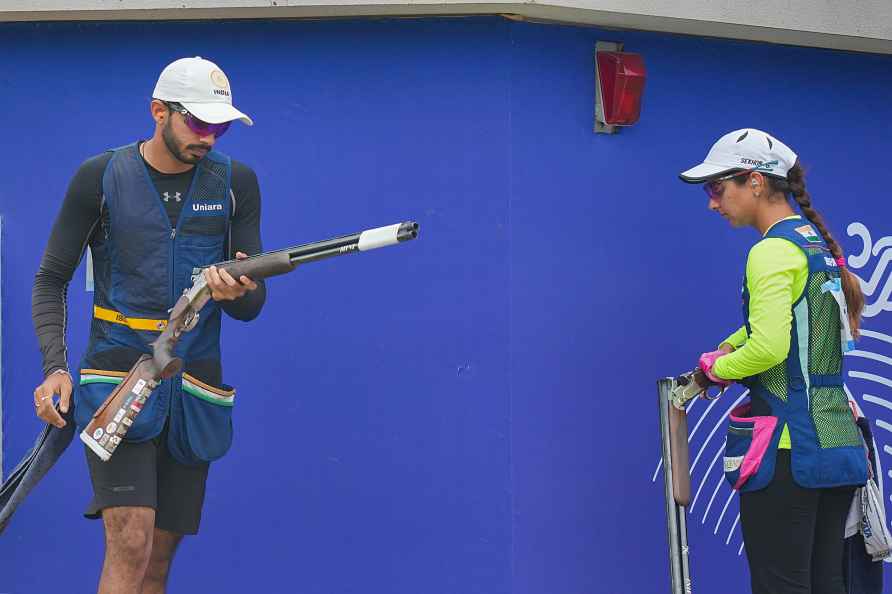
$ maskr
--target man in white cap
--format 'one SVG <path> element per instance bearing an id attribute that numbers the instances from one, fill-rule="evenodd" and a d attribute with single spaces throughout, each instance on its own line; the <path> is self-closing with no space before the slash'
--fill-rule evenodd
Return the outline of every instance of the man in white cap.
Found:
<path id="1" fill-rule="evenodd" d="M 156 127 L 151 139 L 110 150 L 87 160 L 74 175 L 57 217 L 33 287 L 32 314 L 42 352 L 45 379 L 33 392 L 37 416 L 59 428 L 73 422 L 80 432 L 128 369 L 157 336 L 176 298 L 193 283 L 194 276 L 213 263 L 262 251 L 259 226 L 260 198 L 256 176 L 250 168 L 213 149 L 235 119 L 252 126 L 252 119 L 232 106 L 232 92 L 226 75 L 215 63 L 196 57 L 177 60 L 162 70 L 149 108 Z M 177 352 L 185 361 L 183 373 L 165 381 L 152 393 L 109 462 L 102 462 L 88 447 L 85 451 L 95 494 L 84 515 L 104 520 L 106 548 L 99 593 L 164 593 L 170 563 L 183 534 L 197 534 L 210 462 L 226 454 L 232 439 L 231 409 L 235 390 L 223 383 L 219 344 L 221 311 L 239 320 L 256 318 L 265 300 L 265 286 L 244 276 L 237 279 L 212 267 L 205 272 L 214 299 L 202 310 L 197 326 L 182 338 Z M 80 364 L 79 382 L 73 387 L 67 359 L 65 336 L 67 286 L 87 245 L 93 255 L 94 303 L 89 345 Z M 113 427 L 95 439 L 119 439 Z M 68 411 L 74 395 L 74 412 Z"/>

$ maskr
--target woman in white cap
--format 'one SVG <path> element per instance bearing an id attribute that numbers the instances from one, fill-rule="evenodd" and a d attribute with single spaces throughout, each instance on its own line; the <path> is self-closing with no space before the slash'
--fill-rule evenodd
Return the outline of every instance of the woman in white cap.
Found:
<path id="1" fill-rule="evenodd" d="M 724 461 L 725 476 L 733 488 L 740 491 L 741 522 L 754 594 L 846 594 L 842 574 L 844 525 L 855 487 L 866 483 L 867 471 L 861 436 L 849 408 L 842 375 L 843 353 L 851 348 L 858 333 L 863 297 L 857 278 L 847 270 L 843 252 L 812 205 L 798 156 L 777 138 L 757 129 L 740 129 L 725 135 L 712 146 L 704 162 L 680 174 L 684 182 L 702 184 L 709 198 L 709 207 L 737 227 L 755 227 L 762 239 L 751 248 L 747 259 L 743 290 L 744 325 L 722 342 L 717 350 L 702 354 L 698 365 L 714 382 L 725 385 L 737 380 L 749 389 L 751 399 L 730 414 Z M 803 215 L 793 212 L 791 197 Z"/>

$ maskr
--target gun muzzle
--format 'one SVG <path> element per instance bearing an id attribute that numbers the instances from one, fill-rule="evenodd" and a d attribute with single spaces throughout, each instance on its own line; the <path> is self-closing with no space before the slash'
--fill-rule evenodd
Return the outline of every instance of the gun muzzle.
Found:
<path id="1" fill-rule="evenodd" d="M 413 221 L 401 223 L 397 232 L 397 241 L 400 242 L 416 239 L 418 237 L 419 229 L 419 224 Z"/>
<path id="2" fill-rule="evenodd" d="M 411 221 L 367 230 L 360 233 L 357 245 L 358 251 L 366 251 L 396 244 L 417 238 L 419 227 L 418 223 Z"/>

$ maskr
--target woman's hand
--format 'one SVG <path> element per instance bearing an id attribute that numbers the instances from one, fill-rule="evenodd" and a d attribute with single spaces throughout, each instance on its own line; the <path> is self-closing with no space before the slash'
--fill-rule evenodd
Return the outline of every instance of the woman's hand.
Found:
<path id="1" fill-rule="evenodd" d="M 718 377 L 711 371 L 717 359 L 728 354 L 730 352 L 721 348 L 718 350 L 701 354 L 699 361 L 699 367 L 711 381 L 723 387 L 723 388 L 728 386 L 733 382 Z M 727 346 L 723 344 L 722 346 Z"/>

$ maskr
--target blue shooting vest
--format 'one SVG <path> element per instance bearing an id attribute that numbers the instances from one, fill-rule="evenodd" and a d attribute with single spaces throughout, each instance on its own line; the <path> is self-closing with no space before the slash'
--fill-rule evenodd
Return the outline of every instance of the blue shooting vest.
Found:
<path id="1" fill-rule="evenodd" d="M 80 432 L 141 353 L 148 353 L 160 330 L 146 328 L 147 323 L 167 320 L 168 312 L 202 267 L 225 260 L 225 248 L 231 212 L 231 162 L 228 156 L 212 150 L 197 166 L 175 230 L 172 226 L 136 143 L 110 151 L 114 153 L 103 175 L 102 188 L 104 205 L 100 231 L 92 247 L 94 274 L 94 313 L 88 347 L 81 363 L 81 379 L 75 390 L 75 419 Z M 190 465 L 218 459 L 230 448 L 232 437 L 231 413 L 234 390 L 222 384 L 220 341 L 221 309 L 212 299 L 201 310 L 196 328 L 182 335 L 174 353 L 184 360 L 183 372 L 163 382 L 152 393 L 126 435 L 126 441 L 144 441 L 159 435 L 169 421 L 168 447 L 176 459 Z"/>
<path id="2" fill-rule="evenodd" d="M 801 249 L 808 260 L 808 279 L 802 295 L 792 306 L 792 323 L 789 354 L 784 361 L 760 374 L 740 380 L 751 392 L 750 422 L 731 420 L 726 446 L 726 458 L 745 455 L 755 426 L 776 417 L 777 421 L 758 471 L 739 488 L 742 492 L 758 490 L 768 485 L 773 479 L 777 447 L 785 424 L 789 426 L 793 478 L 798 485 L 807 488 L 821 488 L 849 485 L 863 485 L 867 478 L 866 456 L 860 432 L 853 418 L 843 386 L 843 365 L 840 308 L 828 287 L 839 279 L 839 269 L 826 244 L 811 224 L 801 218 L 779 221 L 764 237 L 785 239 Z M 743 311 L 748 337 L 751 333 L 749 321 L 749 291 L 744 277 L 743 292 Z M 726 476 L 733 485 L 738 478 L 739 469 L 729 472 L 726 461 Z"/>

